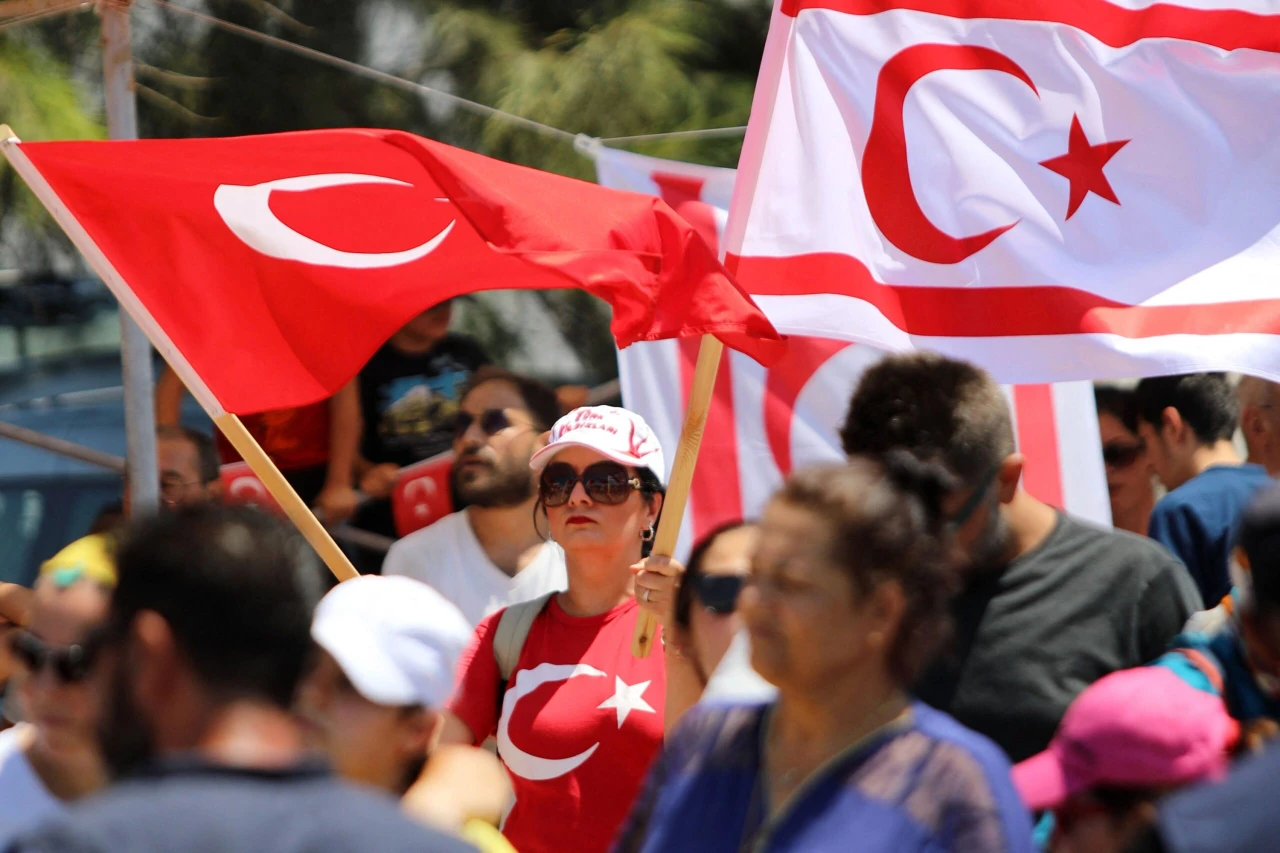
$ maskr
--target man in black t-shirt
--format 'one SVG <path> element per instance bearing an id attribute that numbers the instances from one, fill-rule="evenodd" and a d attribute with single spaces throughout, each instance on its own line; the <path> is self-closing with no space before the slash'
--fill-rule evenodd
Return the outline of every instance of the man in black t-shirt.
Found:
<path id="1" fill-rule="evenodd" d="M 301 732 L 288 708 L 310 648 L 310 613 L 320 593 L 319 569 L 310 550 L 296 533 L 254 509 L 204 505 L 154 517 L 126 537 L 117 557 L 119 580 L 103 635 L 82 645 L 104 702 L 103 751 L 118 783 L 10 845 L 8 853 L 143 853 L 198 849 L 207 853 L 360 853 L 462 853 L 473 849 L 458 840 L 408 820 L 393 798 L 337 781 L 323 764 L 303 754 Z"/>
<path id="2" fill-rule="evenodd" d="M 1046 748 L 1069 702 L 1088 685 L 1112 671 L 1146 664 L 1158 656 L 1202 602 L 1183 565 L 1160 545 L 1142 537 L 1089 525 L 1039 501 L 1019 487 L 1024 460 L 1016 449 L 1008 404 L 1000 387 L 982 369 L 925 352 L 888 357 L 866 371 L 855 390 L 841 435 L 845 452 L 875 457 L 896 449 L 944 462 L 963 484 L 943 504 L 964 556 L 964 586 L 953 605 L 954 641 L 914 688 L 920 698 L 998 743 L 1016 763 Z"/>
<path id="3" fill-rule="evenodd" d="M 401 468 L 450 450 L 460 394 L 474 370 L 490 362 L 482 347 L 469 336 L 448 332 L 452 311 L 449 301 L 424 311 L 396 332 L 334 400 L 331 450 L 327 483 L 316 502 L 328 521 L 340 521 L 356 514 L 356 526 L 387 536 L 395 535 L 389 500 Z M 357 510 L 359 492 L 375 499 Z"/>

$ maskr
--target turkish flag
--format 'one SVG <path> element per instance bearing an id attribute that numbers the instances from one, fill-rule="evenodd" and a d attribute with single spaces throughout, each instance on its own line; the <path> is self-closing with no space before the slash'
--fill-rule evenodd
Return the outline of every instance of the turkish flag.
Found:
<path id="1" fill-rule="evenodd" d="M 638 341 L 713 333 L 730 346 L 769 361 L 785 349 L 776 332 L 689 225 L 658 200 L 497 161 L 398 131 L 331 130 L 244 138 L 5 144 L 5 153 L 164 355 L 179 371 L 206 407 L 240 414 L 305 405 L 339 389 L 400 326 L 426 308 L 457 295 L 489 289 L 580 287 L 606 300 L 613 308 L 612 330 L 619 347 Z"/>
<path id="2" fill-rule="evenodd" d="M 803 465 L 844 459 L 837 433 L 862 370 L 884 357 L 884 350 L 830 338 L 792 337 L 785 357 L 767 368 L 738 353 L 726 353 L 717 376 L 677 553 L 687 554 L 692 544 L 726 521 L 756 517 L 787 475 Z M 1111 519 L 1092 384 L 1085 382 L 1003 386 L 1013 417 L 1017 443 L 1026 460 L 1023 485 L 1035 497 L 1078 516 L 1107 526 Z M 736 175 L 734 171 L 669 161 L 598 146 L 594 153 L 599 181 L 608 186 L 660 195 L 714 246 L 723 236 Z M 642 414 L 666 447 L 678 440 L 698 349 L 682 340 L 639 343 L 618 354 L 624 405 Z"/>
<path id="3" fill-rule="evenodd" d="M 727 231 L 728 266 L 782 332 L 840 338 L 895 349 L 924 348 L 975 361 L 1008 383 L 1137 376 L 1205 370 L 1242 370 L 1280 380 L 1280 144 L 1280 13 L 1274 0 L 1184 0 L 1178 5 L 1130 0 L 778 0 L 765 52 Z"/>
<path id="4" fill-rule="evenodd" d="M 397 535 L 402 537 L 431 524 L 454 511 L 452 500 L 450 477 L 452 466 L 452 452 L 450 451 L 405 467 L 400 470 L 391 498 L 393 517 Z"/>

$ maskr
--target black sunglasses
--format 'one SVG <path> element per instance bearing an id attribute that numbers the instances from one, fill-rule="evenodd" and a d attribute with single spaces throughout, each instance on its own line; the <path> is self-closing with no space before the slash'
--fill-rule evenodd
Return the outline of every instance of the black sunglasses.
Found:
<path id="1" fill-rule="evenodd" d="M 46 643 L 27 631 L 20 631 L 12 636 L 11 649 L 21 666 L 33 675 L 48 667 L 60 682 L 67 684 L 79 683 L 89 675 L 101 644 L 98 640 L 100 635 L 81 643 L 68 646 L 54 646 Z"/>
<path id="2" fill-rule="evenodd" d="M 454 428 L 454 440 L 462 438 L 470 428 L 472 424 L 478 422 L 481 430 L 488 436 L 492 436 L 515 424 L 503 409 L 488 409 L 476 415 L 460 410 L 455 417 Z"/>
<path id="3" fill-rule="evenodd" d="M 729 614 L 735 612 L 737 600 L 746 581 L 746 575 L 699 575 L 694 581 L 694 592 L 697 598 L 704 607 L 717 614 Z"/>
<path id="4" fill-rule="evenodd" d="M 593 502 L 604 505 L 617 505 L 626 501 L 632 489 L 639 489 L 642 483 L 638 477 L 630 477 L 626 469 L 618 463 L 605 461 L 589 465 L 580 473 L 566 462 L 555 462 L 547 466 L 540 479 L 540 490 L 543 503 L 545 507 L 558 507 L 567 504 L 577 483 L 581 482 L 587 495 Z"/>
<path id="5" fill-rule="evenodd" d="M 1145 444 L 1141 442 L 1134 443 L 1114 442 L 1103 446 L 1102 453 L 1104 465 L 1114 468 L 1125 468 L 1133 464 L 1145 450 Z"/>
<path id="6" fill-rule="evenodd" d="M 997 476 L 1001 465 L 998 463 L 985 472 L 966 501 L 947 521 L 953 531 L 965 525 L 981 505 Z"/>

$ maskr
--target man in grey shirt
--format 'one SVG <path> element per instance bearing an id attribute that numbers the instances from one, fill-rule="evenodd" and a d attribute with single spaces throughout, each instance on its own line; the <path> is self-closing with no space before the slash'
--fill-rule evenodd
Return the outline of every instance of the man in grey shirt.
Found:
<path id="1" fill-rule="evenodd" d="M 1088 685 L 1112 671 L 1142 665 L 1158 656 L 1202 602 L 1184 567 L 1161 546 L 1144 538 L 1083 523 L 1030 496 L 1019 487 L 1024 458 L 1017 452 L 1008 405 L 1001 389 L 985 372 L 969 364 L 924 352 L 888 357 L 867 371 L 855 390 L 841 435 L 846 453 L 878 456 L 896 448 L 945 462 L 962 484 L 945 504 L 964 556 L 965 584 L 953 605 L 954 640 L 915 687 L 917 696 L 997 742 L 1015 763 L 1046 748 L 1069 702 Z"/>

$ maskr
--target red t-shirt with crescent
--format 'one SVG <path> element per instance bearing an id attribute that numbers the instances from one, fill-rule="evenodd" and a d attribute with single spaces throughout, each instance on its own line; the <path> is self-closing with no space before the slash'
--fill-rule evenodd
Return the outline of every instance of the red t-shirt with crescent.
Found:
<path id="1" fill-rule="evenodd" d="M 492 646 L 500 611 L 482 621 L 460 662 L 458 682 L 449 707 L 471 730 L 479 742 L 495 734 L 500 754 L 511 775 L 517 800 L 502 829 L 520 853 L 575 851 L 594 853 L 607 851 L 630 810 L 651 763 L 662 744 L 666 669 L 661 653 L 640 660 L 631 654 L 631 640 L 640 609 L 633 599 L 597 617 L 571 617 L 552 599 L 533 623 L 504 697 L 501 715 L 497 706 L 498 669 Z"/>

